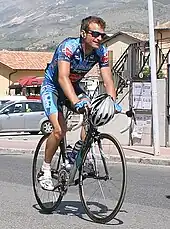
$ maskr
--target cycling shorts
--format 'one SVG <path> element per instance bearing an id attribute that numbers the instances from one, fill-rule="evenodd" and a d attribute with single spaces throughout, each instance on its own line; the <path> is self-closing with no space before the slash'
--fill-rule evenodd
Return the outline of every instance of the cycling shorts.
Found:
<path id="1" fill-rule="evenodd" d="M 58 90 L 53 87 L 50 85 L 44 85 L 42 84 L 40 93 L 41 97 L 41 100 L 47 117 L 48 117 L 52 114 L 59 112 L 62 112 L 62 105 L 64 105 L 69 109 L 74 111 L 74 109 L 70 102 L 64 94 L 62 90 L 60 89 Z M 87 98 L 90 101 L 89 97 L 87 95 L 78 84 L 74 84 L 76 85 L 73 85 L 75 92 L 79 99 Z"/>

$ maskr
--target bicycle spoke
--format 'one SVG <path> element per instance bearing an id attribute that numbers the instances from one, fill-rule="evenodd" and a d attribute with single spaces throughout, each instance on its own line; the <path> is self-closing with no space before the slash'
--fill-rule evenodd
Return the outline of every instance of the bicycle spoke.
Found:
<path id="1" fill-rule="evenodd" d="M 103 196 L 105 200 L 106 200 L 103 189 L 102 190 L 101 182 L 98 180 L 99 185 Z"/>
<path id="2" fill-rule="evenodd" d="M 88 200 L 94 196 L 98 190 L 98 188 L 96 188 L 96 191 L 95 189 L 91 196 L 88 197 L 90 198 L 86 200 Z"/>
<path id="3" fill-rule="evenodd" d="M 122 150 L 117 143 L 117 141 L 109 135 L 105 134 L 101 134 L 100 138 L 95 144 L 93 148 L 95 159 L 95 167 L 98 171 L 95 171 L 96 175 L 89 178 L 87 175 L 86 179 L 82 180 L 83 172 L 83 167 L 80 176 L 80 182 L 79 187 L 81 200 L 88 216 L 96 222 L 104 223 L 110 221 L 118 212 L 123 202 L 126 186 L 126 167 L 124 155 Z M 112 159 L 115 154 L 118 158 L 116 162 Z"/>

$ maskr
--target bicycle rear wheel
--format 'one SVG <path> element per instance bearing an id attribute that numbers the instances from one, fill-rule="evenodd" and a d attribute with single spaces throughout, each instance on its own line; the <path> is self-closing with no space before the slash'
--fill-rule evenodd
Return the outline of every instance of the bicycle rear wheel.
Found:
<path id="1" fill-rule="evenodd" d="M 126 189 L 126 163 L 124 153 L 122 148 L 118 141 L 113 137 L 109 134 L 101 133 L 97 140 L 91 148 L 85 153 L 86 157 L 89 152 L 92 151 L 93 164 L 94 168 L 94 174 L 84 174 L 84 164 L 83 164 L 79 174 L 79 188 L 80 198 L 84 207 L 85 211 L 90 218 L 94 221 L 98 223 L 106 223 L 113 219 L 119 211 L 123 203 L 125 195 Z"/>
<path id="2" fill-rule="evenodd" d="M 47 139 L 49 135 L 44 135 L 40 140 L 36 148 L 33 159 L 32 172 L 32 176 L 33 188 L 36 200 L 43 211 L 47 212 L 51 212 L 56 209 L 59 205 L 63 197 L 60 193 L 58 189 L 56 189 L 53 191 L 51 191 L 43 190 L 40 185 L 37 179 L 38 174 L 42 165 L 44 159 L 45 147 Z M 54 156 L 53 157 L 51 164 L 52 173 L 52 177 L 54 186 L 58 184 L 57 175 L 58 168 L 57 167 L 61 165 L 63 162 L 60 152 L 56 152 Z"/>

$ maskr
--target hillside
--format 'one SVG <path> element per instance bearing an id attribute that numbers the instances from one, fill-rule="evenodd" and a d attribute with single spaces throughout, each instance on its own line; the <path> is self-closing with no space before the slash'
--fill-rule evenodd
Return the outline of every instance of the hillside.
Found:
<path id="1" fill-rule="evenodd" d="M 89 15 L 98 15 L 104 18 L 108 24 L 106 31 L 109 33 L 113 33 L 121 30 L 137 32 L 148 32 L 148 19 L 147 0 L 92 0 L 94 1 L 88 0 L 85 1 L 81 0 L 35 0 L 17 0 L 13 1 L 9 0 L 0 0 L 0 49 L 46 49 L 55 45 L 67 36 L 77 36 L 79 32 L 79 27 L 81 19 Z M 156 0 L 154 3 L 154 20 L 157 21 L 164 22 L 170 20 L 170 0 Z"/>

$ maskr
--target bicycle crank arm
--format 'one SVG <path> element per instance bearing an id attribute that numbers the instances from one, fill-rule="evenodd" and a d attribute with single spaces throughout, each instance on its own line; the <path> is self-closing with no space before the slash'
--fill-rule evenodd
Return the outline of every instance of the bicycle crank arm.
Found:
<path id="1" fill-rule="evenodd" d="M 99 180 L 106 180 L 104 181 L 109 180 L 110 180 L 112 179 L 108 177 L 110 176 L 102 176 L 104 177 L 100 176 L 95 176 L 92 178 Z"/>

